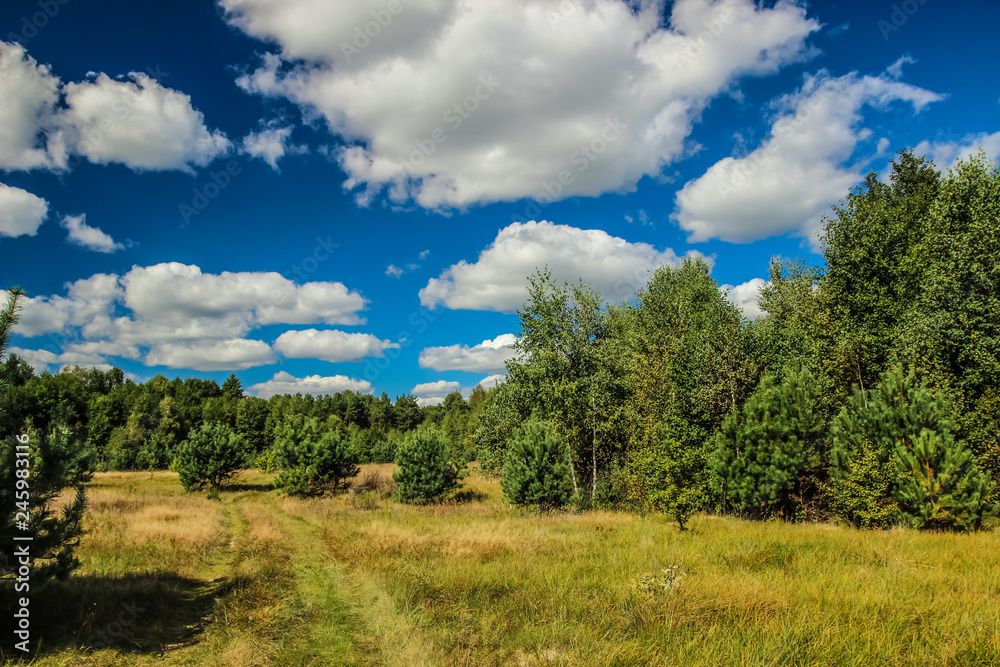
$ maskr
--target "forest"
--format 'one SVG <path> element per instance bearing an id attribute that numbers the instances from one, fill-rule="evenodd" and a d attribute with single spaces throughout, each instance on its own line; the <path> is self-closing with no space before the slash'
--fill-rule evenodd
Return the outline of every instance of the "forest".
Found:
<path id="1" fill-rule="evenodd" d="M 13 353 L 0 364 L 0 435 L 4 440 L 2 497 L 7 544 L 15 508 L 16 435 L 30 434 L 39 493 L 32 495 L 39 531 L 53 535 L 48 554 L 54 572 L 72 568 L 72 555 L 61 544 L 78 531 L 85 500 L 57 515 L 44 505 L 65 487 L 84 483 L 96 471 L 177 470 L 186 489 L 216 489 L 239 468 L 278 473 L 275 483 L 291 494 L 334 492 L 365 463 L 389 463 L 440 447 L 436 455 L 456 478 L 471 460 L 486 474 L 501 476 L 509 502 L 583 511 L 593 508 L 665 514 L 682 529 L 698 511 L 785 522 L 834 521 L 862 528 L 911 527 L 947 531 L 979 531 L 996 515 L 1000 474 L 1000 173 L 982 153 L 946 172 L 906 150 L 897 155 L 887 180 L 872 172 L 824 221 L 821 266 L 773 258 L 758 304 L 765 315 L 751 321 L 721 292 L 707 261 L 698 257 L 658 269 L 633 300 L 615 305 L 585 283 L 559 284 L 540 266 L 519 315 L 521 331 L 505 380 L 487 391 L 478 385 L 467 400 L 455 391 L 439 406 L 420 407 L 414 397 L 360 394 L 248 396 L 234 374 L 220 386 L 213 380 L 155 377 L 141 384 L 125 379 L 122 370 L 70 368 L 39 375 Z M 16 289 L 0 323 L 4 342 L 17 325 Z M 458 487 L 452 483 L 417 497 L 428 502 Z"/>

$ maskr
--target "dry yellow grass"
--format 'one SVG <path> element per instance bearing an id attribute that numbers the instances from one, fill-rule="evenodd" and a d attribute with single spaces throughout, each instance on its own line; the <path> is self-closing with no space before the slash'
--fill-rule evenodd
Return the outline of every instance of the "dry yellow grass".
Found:
<path id="1" fill-rule="evenodd" d="M 60 588 L 66 606 L 85 610 L 64 625 L 101 628 L 124 595 L 150 601 L 142 628 L 132 627 L 127 641 L 144 648 L 88 651 L 66 643 L 40 658 L 37 665 L 183 664 L 254 665 L 866 665 L 1000 665 L 1000 537 L 996 532 L 967 535 L 926 534 L 905 530 L 862 532 L 831 525 L 760 523 L 710 516 L 696 516 L 683 534 L 663 518 L 608 512 L 542 514 L 506 505 L 496 480 L 473 474 L 457 497 L 437 505 L 413 507 L 367 491 L 303 500 L 264 491 L 268 477 L 246 473 L 241 490 L 223 493 L 221 502 L 182 493 L 174 475 L 116 474 L 96 477 L 80 556 L 85 566 Z M 669 593 L 641 588 L 640 578 L 680 564 L 685 575 Z M 362 467 L 390 477 L 394 466 Z"/>

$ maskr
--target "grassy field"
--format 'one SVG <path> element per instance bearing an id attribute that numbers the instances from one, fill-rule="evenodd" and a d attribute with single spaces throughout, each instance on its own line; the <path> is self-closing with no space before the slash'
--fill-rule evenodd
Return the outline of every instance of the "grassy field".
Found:
<path id="1" fill-rule="evenodd" d="M 497 482 L 473 473 L 457 500 L 428 507 L 403 506 L 375 491 L 306 501 L 279 496 L 261 475 L 247 472 L 217 500 L 183 493 L 174 473 L 99 473 L 90 486 L 87 533 L 78 552 L 83 565 L 71 578 L 32 593 L 33 665 L 385 665 L 1000 665 L 1000 532 L 966 535 L 922 534 L 906 530 L 860 532 L 829 525 L 783 525 L 700 515 L 683 534 L 662 518 L 609 512 L 539 514 L 510 508 L 503 502 Z M 393 466 L 363 466 L 388 476 Z M 666 589 L 663 568 L 678 574 Z"/>

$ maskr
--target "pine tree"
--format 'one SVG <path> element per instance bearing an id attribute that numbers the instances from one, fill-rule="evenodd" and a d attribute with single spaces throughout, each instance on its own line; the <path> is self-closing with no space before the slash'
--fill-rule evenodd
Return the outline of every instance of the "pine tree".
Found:
<path id="1" fill-rule="evenodd" d="M 825 425 L 818 409 L 820 387 L 809 370 L 792 368 L 778 381 L 772 375 L 765 376 L 759 388 L 746 402 L 741 411 L 732 413 L 724 420 L 710 464 L 715 474 L 713 485 L 725 504 L 733 503 L 742 513 L 759 518 L 775 515 L 785 519 L 798 518 L 809 498 L 817 489 L 816 478 L 822 471 L 822 448 Z"/>
<path id="2" fill-rule="evenodd" d="M 281 470 L 274 482 L 276 487 L 286 493 L 297 495 L 317 495 L 329 490 L 335 491 L 346 479 L 356 476 L 359 471 L 349 440 L 339 428 L 325 428 L 316 418 L 305 418 L 298 415 L 279 425 L 275 434 L 275 453 L 278 466 Z"/>
<path id="3" fill-rule="evenodd" d="M 25 546 L 26 541 L 15 541 L 14 536 L 30 536 L 31 585 L 40 584 L 52 577 L 63 578 L 80 564 L 73 552 L 79 543 L 86 500 L 83 485 L 90 476 L 82 442 L 65 423 L 56 421 L 47 433 L 29 427 L 17 428 L 10 424 L 1 427 L 0 472 L 0 581 L 17 578 L 21 565 L 14 549 Z M 18 320 L 20 301 L 25 294 L 15 287 L 7 291 L 7 303 L 0 311 L 0 359 L 6 351 L 11 330 Z M 75 498 L 60 512 L 56 512 L 53 507 L 64 488 L 76 485 Z M 0 376 L 0 390 L 6 389 L 6 379 Z"/>
<path id="4" fill-rule="evenodd" d="M 535 505 L 544 510 L 565 506 L 569 499 L 571 484 L 565 446 L 561 439 L 546 422 L 531 419 L 523 424 L 511 440 L 506 454 L 501 485 L 504 495 L 510 503 L 520 505 Z"/>
<path id="5" fill-rule="evenodd" d="M 834 422 L 830 494 L 833 509 L 843 518 L 856 525 L 875 527 L 888 525 L 899 515 L 916 527 L 957 530 L 978 529 L 983 518 L 997 509 L 987 500 L 993 486 L 978 468 L 966 445 L 956 439 L 957 428 L 952 405 L 941 389 L 933 389 L 911 371 L 906 375 L 898 368 L 884 373 L 875 390 L 857 390 Z M 858 477 L 866 477 L 877 484 L 857 484 Z"/>
<path id="6" fill-rule="evenodd" d="M 185 490 L 192 491 L 207 487 L 213 491 L 218 491 L 224 482 L 238 472 L 245 460 L 245 449 L 242 437 L 232 431 L 227 425 L 217 422 L 210 422 L 191 432 L 188 438 L 177 449 L 179 479 Z"/>
<path id="7" fill-rule="evenodd" d="M 986 501 L 993 489 L 993 483 L 976 465 L 971 450 L 955 442 L 951 434 L 941 434 L 925 429 L 912 441 L 912 446 L 897 445 L 894 456 L 900 479 L 894 490 L 894 499 L 898 502 L 904 516 L 911 525 L 918 528 L 961 531 L 980 529 L 984 517 L 995 515 L 998 507 Z"/>
<path id="8" fill-rule="evenodd" d="M 399 498 L 405 502 L 422 504 L 436 500 L 446 494 L 459 488 L 458 478 L 460 469 L 447 455 L 449 449 L 447 436 L 436 428 L 421 428 L 409 433 L 398 447 L 395 461 L 399 468 L 393 475 L 393 479 L 398 485 Z"/>

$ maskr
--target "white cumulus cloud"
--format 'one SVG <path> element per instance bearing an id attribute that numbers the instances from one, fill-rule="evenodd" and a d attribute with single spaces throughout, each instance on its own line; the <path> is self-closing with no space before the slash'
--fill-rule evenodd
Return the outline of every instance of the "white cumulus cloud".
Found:
<path id="1" fill-rule="evenodd" d="M 358 361 L 366 357 L 383 357 L 385 348 L 400 348 L 400 345 L 387 340 L 382 340 L 370 334 L 362 333 L 348 333 L 337 330 L 326 330 L 309 329 L 300 331 L 288 331 L 280 335 L 272 346 L 288 358 L 312 358 L 332 362 Z"/>
<path id="2" fill-rule="evenodd" d="M 10 170 L 27 170 L 37 168 L 56 168 L 65 162 L 65 152 L 58 129 L 53 122 L 55 104 L 59 101 L 60 83 L 47 66 L 38 64 L 20 45 L 0 41 L 0 168 Z"/>
<path id="3" fill-rule="evenodd" d="M 502 371 L 505 367 L 505 362 L 516 355 L 510 346 L 518 340 L 515 334 L 502 334 L 491 340 L 486 340 L 472 347 L 458 344 L 449 346 L 424 348 L 419 355 L 419 365 L 423 368 L 430 368 L 437 371 L 458 370 L 476 372 Z"/>
<path id="4" fill-rule="evenodd" d="M 242 370 L 256 366 L 267 365 L 276 361 L 276 356 L 269 346 L 262 341 L 239 338 L 203 343 L 170 343 L 154 346 L 146 356 L 144 362 L 148 366 L 162 365 L 172 368 L 183 368 L 203 371 Z"/>
<path id="5" fill-rule="evenodd" d="M 417 384 L 410 392 L 415 398 L 417 402 L 421 407 L 442 404 L 447 395 L 456 391 L 464 393 L 468 393 L 469 390 L 463 388 L 460 382 L 454 381 L 449 381 L 440 380 L 433 382 Z"/>
<path id="6" fill-rule="evenodd" d="M 48 216 L 48 203 L 43 199 L 22 189 L 0 183 L 0 237 L 34 236 L 40 226 Z"/>
<path id="7" fill-rule="evenodd" d="M 278 161 L 287 154 L 301 154 L 307 152 L 308 148 L 306 146 L 291 144 L 290 139 L 293 128 L 289 126 L 283 127 L 268 127 L 258 132 L 252 132 L 242 139 L 241 146 L 242 152 L 250 156 L 261 159 L 270 166 L 273 170 L 278 171 Z"/>
<path id="8" fill-rule="evenodd" d="M 763 311 L 759 308 L 760 289 L 768 282 L 760 278 L 754 278 L 746 282 L 735 286 L 727 284 L 721 285 L 720 289 L 725 294 L 727 299 L 742 310 L 745 316 L 750 319 L 756 319 L 764 315 Z"/>
<path id="9" fill-rule="evenodd" d="M 203 114 L 194 109 L 189 95 L 165 87 L 147 75 L 133 72 L 130 81 L 116 81 L 102 73 L 95 80 L 65 85 L 65 98 L 68 108 L 60 114 L 61 122 L 67 127 L 71 145 L 76 152 L 97 164 L 117 162 L 137 170 L 178 170 L 193 173 L 192 165 L 204 166 L 230 150 L 231 144 L 222 132 L 209 130 L 205 125 Z"/>
<path id="10" fill-rule="evenodd" d="M 992 133 L 969 134 L 958 140 L 938 141 L 922 141 L 914 147 L 914 154 L 918 156 L 922 155 L 933 161 L 938 169 L 944 170 L 955 166 L 958 161 L 976 155 L 981 147 L 987 156 L 995 160 L 1000 159 L 1000 132 Z"/>
<path id="11" fill-rule="evenodd" d="M 279 394 L 293 394 L 297 393 L 317 395 L 326 394 L 332 394 L 342 391 L 353 391 L 368 392 L 371 388 L 370 382 L 358 380 L 343 375 L 325 376 L 314 375 L 301 378 L 297 378 L 286 372 L 282 371 L 275 374 L 272 379 L 265 382 L 252 385 L 248 389 L 254 392 L 258 397 L 266 399 Z"/>
<path id="12" fill-rule="evenodd" d="M 414 202 L 429 209 L 461 208 L 476 203 L 534 198 L 550 199 L 632 190 L 643 176 L 660 174 L 664 166 L 688 153 L 687 140 L 702 111 L 714 97 L 731 92 L 742 77 L 774 74 L 784 65 L 812 56 L 805 39 L 821 25 L 791 0 L 764 7 L 749 0 L 677 0 L 664 22 L 662 1 L 477 0 L 424 0 L 333 2 L 318 0 L 220 0 L 230 22 L 251 35 L 277 45 L 257 69 L 237 79 L 245 91 L 292 100 L 310 117 L 324 119 L 330 130 L 348 143 L 336 156 L 361 204 L 383 193 L 393 202 Z"/>
<path id="13" fill-rule="evenodd" d="M 714 238 L 737 243 L 744 243 L 788 233 L 807 238 L 816 245 L 822 217 L 863 178 L 863 169 L 846 163 L 869 132 L 861 127 L 863 106 L 884 109 L 893 102 L 909 103 L 917 113 L 929 103 L 943 99 L 941 95 L 895 80 L 888 76 L 860 76 L 854 73 L 834 78 L 822 72 L 807 78 L 801 90 L 778 101 L 781 113 L 773 123 L 770 136 L 757 148 L 742 158 L 727 157 L 716 163 L 702 176 L 686 184 L 677 196 L 675 217 L 682 228 L 690 232 L 689 242 L 699 242 Z"/>
<path id="14" fill-rule="evenodd" d="M 60 224 L 68 233 L 68 240 L 72 243 L 93 251 L 104 253 L 112 253 L 125 247 L 122 243 L 115 242 L 113 238 L 98 228 L 89 226 L 85 223 L 85 215 L 72 216 L 66 215 Z"/>
<path id="15" fill-rule="evenodd" d="M 647 283 L 649 274 L 661 265 L 678 265 L 679 259 L 671 249 L 660 251 L 646 243 L 632 243 L 599 230 L 586 230 L 545 221 L 514 223 L 499 231 L 493 242 L 479 254 L 478 262 L 470 263 L 463 260 L 442 272 L 438 278 L 432 278 L 419 294 L 422 305 L 433 308 L 440 304 L 451 309 L 514 311 L 522 305 L 527 296 L 528 277 L 547 265 L 555 280 L 575 283 L 581 279 L 600 291 L 611 301 L 620 301 L 632 297 L 636 290 Z"/>

